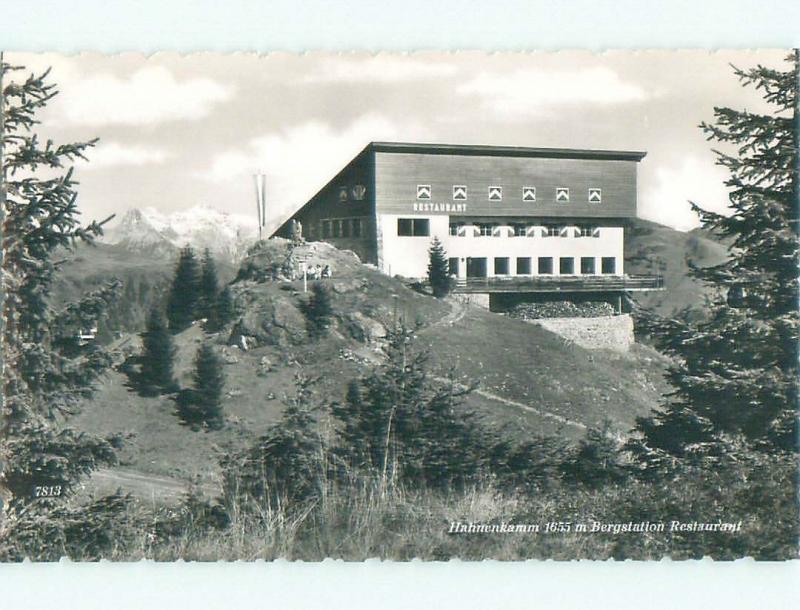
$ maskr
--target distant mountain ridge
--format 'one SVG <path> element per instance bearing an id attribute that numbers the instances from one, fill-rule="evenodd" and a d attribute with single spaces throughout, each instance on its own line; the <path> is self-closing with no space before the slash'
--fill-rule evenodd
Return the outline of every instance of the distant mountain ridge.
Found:
<path id="1" fill-rule="evenodd" d="M 106 230 L 102 242 L 120 247 L 133 252 L 145 252 L 156 257 L 173 257 L 180 248 L 189 245 L 199 252 L 208 248 L 215 257 L 234 262 L 240 260 L 256 240 L 256 224 L 246 216 L 227 213 L 208 206 L 195 207 L 166 214 L 152 207 L 130 209 L 121 219 Z"/>

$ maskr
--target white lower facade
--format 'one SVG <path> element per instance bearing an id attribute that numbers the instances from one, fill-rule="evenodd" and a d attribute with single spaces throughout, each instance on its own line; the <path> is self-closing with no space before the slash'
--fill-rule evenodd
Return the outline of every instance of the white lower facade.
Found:
<path id="1" fill-rule="evenodd" d="M 379 214 L 377 218 L 378 264 L 384 273 L 412 278 L 426 277 L 431 241 L 437 236 L 450 259 L 452 272 L 460 278 L 474 277 L 567 276 L 605 275 L 620 276 L 624 274 L 623 257 L 624 230 L 622 226 L 591 225 L 571 219 L 561 219 L 544 224 L 538 219 L 528 219 L 525 224 L 506 225 L 501 218 L 491 223 L 474 224 L 459 218 L 445 215 L 423 216 Z M 410 220 L 421 221 L 418 235 L 406 235 Z"/>

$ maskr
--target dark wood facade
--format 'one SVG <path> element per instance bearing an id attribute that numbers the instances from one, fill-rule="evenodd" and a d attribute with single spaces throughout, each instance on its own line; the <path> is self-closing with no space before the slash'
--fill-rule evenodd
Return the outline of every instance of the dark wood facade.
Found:
<path id="1" fill-rule="evenodd" d="M 379 235 L 379 215 L 439 216 L 448 215 L 451 220 L 504 219 L 509 222 L 528 219 L 587 219 L 619 226 L 628 218 L 636 217 L 637 164 L 646 154 L 641 152 L 389 143 L 374 142 L 370 144 L 293 216 L 302 223 L 306 239 L 329 241 L 340 248 L 354 250 L 363 261 L 377 264 L 383 236 Z M 430 198 L 418 198 L 417 188 L 421 185 L 431 186 Z M 466 199 L 454 198 L 454 186 L 466 186 Z M 502 189 L 501 198 L 493 201 L 488 194 L 490 186 Z M 524 188 L 535 188 L 535 201 L 523 200 Z M 557 201 L 557 189 L 569 188 L 569 200 Z M 590 189 L 600 192 L 600 201 L 590 201 Z M 352 222 L 359 222 L 360 236 L 353 236 Z M 288 220 L 275 234 L 287 235 Z M 344 226 L 350 226 L 349 234 L 345 236 Z M 325 232 L 326 222 L 334 223 Z M 336 235 L 332 228 L 340 225 Z"/>

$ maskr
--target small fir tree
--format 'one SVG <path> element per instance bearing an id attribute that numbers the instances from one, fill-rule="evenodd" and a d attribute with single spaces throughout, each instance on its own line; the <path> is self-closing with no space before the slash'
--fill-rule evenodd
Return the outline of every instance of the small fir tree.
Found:
<path id="1" fill-rule="evenodd" d="M 215 310 L 215 314 L 219 327 L 221 327 L 231 322 L 235 315 L 235 309 L 231 292 L 229 286 L 227 286 L 219 293 Z"/>
<path id="2" fill-rule="evenodd" d="M 179 415 L 188 424 L 193 426 L 204 425 L 212 429 L 220 429 L 223 423 L 222 404 L 222 397 L 225 381 L 222 361 L 216 353 L 211 344 L 205 343 L 199 349 L 195 359 L 193 377 L 194 386 L 192 390 L 183 393 L 179 398 Z"/>
<path id="3" fill-rule="evenodd" d="M 449 264 L 446 252 L 438 237 L 433 237 L 429 251 L 428 279 L 432 289 L 433 295 L 438 298 L 442 298 L 448 295 L 452 289 L 451 280 L 449 273 Z"/>
<path id="4" fill-rule="evenodd" d="M 302 309 L 306 317 L 307 325 L 307 330 L 310 338 L 315 340 L 327 335 L 333 320 L 333 307 L 329 288 L 322 283 L 318 282 L 312 285 L 310 298 L 302 305 Z"/>
<path id="5" fill-rule="evenodd" d="M 223 486 L 226 497 L 246 511 L 254 511 L 262 514 L 267 510 L 303 508 L 302 502 L 321 494 L 328 466 L 322 461 L 324 442 L 311 406 L 311 380 L 298 374 L 295 379 L 296 395 L 286 402 L 286 407 L 280 421 L 274 425 L 248 448 L 240 452 L 226 455 L 221 461 L 223 473 Z"/>
<path id="6" fill-rule="evenodd" d="M 217 305 L 219 289 L 217 272 L 215 262 L 208 248 L 205 248 L 203 256 L 196 316 L 203 319 L 210 320 L 217 314 L 215 312 Z"/>
<path id="7" fill-rule="evenodd" d="M 146 325 L 146 330 L 142 335 L 143 350 L 140 377 L 140 386 L 150 392 L 169 392 L 177 390 L 173 372 L 173 365 L 175 353 L 175 347 L 165 319 L 160 307 L 154 306 L 149 313 Z"/>
<path id="8" fill-rule="evenodd" d="M 474 388 L 462 388 L 452 379 L 442 387 L 429 381 L 427 375 L 428 353 L 412 349 L 416 331 L 401 324 L 387 334 L 386 364 L 366 377 L 348 384 L 345 403 L 333 405 L 332 412 L 341 422 L 338 446 L 340 455 L 353 466 L 378 472 L 385 480 L 400 477 L 412 483 L 443 487 L 464 483 L 477 476 L 487 462 L 488 444 L 479 431 L 473 414 L 463 407 L 463 399 Z"/>
<path id="9" fill-rule="evenodd" d="M 181 250 L 167 301 L 167 317 L 170 330 L 174 333 L 182 331 L 189 326 L 196 318 L 201 298 L 200 269 L 193 249 L 188 246 Z"/>

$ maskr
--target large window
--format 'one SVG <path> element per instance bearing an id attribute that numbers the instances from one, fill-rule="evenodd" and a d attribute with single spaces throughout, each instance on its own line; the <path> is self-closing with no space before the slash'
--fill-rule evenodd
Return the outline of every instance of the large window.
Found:
<path id="1" fill-rule="evenodd" d="M 331 237 L 331 224 L 330 220 L 322 220 L 322 239 L 326 239 Z"/>
<path id="2" fill-rule="evenodd" d="M 556 225 L 547 225 L 545 228 L 547 238 L 548 237 L 557 237 L 559 236 L 560 228 Z"/>
<path id="3" fill-rule="evenodd" d="M 352 220 L 352 236 L 355 238 L 360 238 L 362 235 L 362 222 L 360 218 L 356 218 Z"/>
<path id="4" fill-rule="evenodd" d="M 496 225 L 490 224 L 479 224 L 480 235 L 486 237 L 486 236 L 491 237 L 493 234 L 493 230 Z"/>
<path id="5" fill-rule="evenodd" d="M 516 260 L 516 275 L 531 275 L 531 257 L 518 257 Z"/>
<path id="6" fill-rule="evenodd" d="M 397 222 L 397 234 L 400 236 L 430 236 L 430 223 L 429 219 L 406 219 L 400 218 Z"/>
<path id="7" fill-rule="evenodd" d="M 495 257 L 494 260 L 494 271 L 495 275 L 510 275 L 509 262 L 509 257 Z"/>
<path id="8" fill-rule="evenodd" d="M 553 274 L 553 257 L 538 257 L 538 274 L 549 275 Z"/>
<path id="9" fill-rule="evenodd" d="M 616 257 L 602 257 L 601 262 L 601 272 L 604 274 L 616 274 Z"/>
<path id="10" fill-rule="evenodd" d="M 514 225 L 513 226 L 514 232 L 514 236 L 519 237 L 524 237 L 526 236 L 527 226 L 522 224 L 516 224 Z"/>
<path id="11" fill-rule="evenodd" d="M 575 272 L 574 257 L 561 257 L 559 260 L 559 273 L 562 275 L 573 275 Z"/>
<path id="12" fill-rule="evenodd" d="M 449 228 L 449 235 L 454 236 L 458 236 L 458 233 L 460 224 L 458 223 L 450 223 Z"/>
<path id="13" fill-rule="evenodd" d="M 350 232 L 351 227 L 350 220 L 348 219 L 343 219 L 342 222 L 342 237 L 346 238 L 350 238 L 351 230 Z"/>
<path id="14" fill-rule="evenodd" d="M 595 274 L 595 257 L 581 257 L 580 264 L 580 270 L 581 274 Z"/>
<path id="15" fill-rule="evenodd" d="M 333 221 L 333 237 L 338 239 L 341 235 L 341 220 L 337 219 Z"/>

